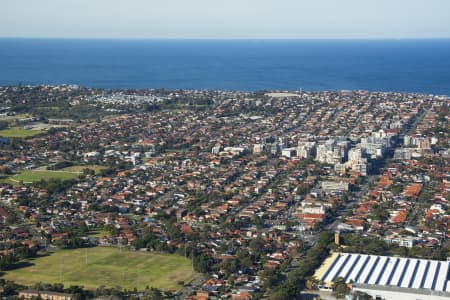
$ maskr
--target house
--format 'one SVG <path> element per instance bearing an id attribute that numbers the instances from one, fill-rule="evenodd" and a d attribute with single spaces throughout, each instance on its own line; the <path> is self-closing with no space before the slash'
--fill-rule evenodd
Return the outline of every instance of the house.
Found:
<path id="1" fill-rule="evenodd" d="M 32 299 L 39 298 L 45 300 L 72 300 L 76 298 L 71 294 L 46 291 L 24 290 L 19 292 L 18 297 L 21 298 L 28 299 Z"/>
<path id="2" fill-rule="evenodd" d="M 409 236 L 401 236 L 389 235 L 391 236 L 387 236 L 384 240 L 389 244 L 394 243 L 398 244 L 400 246 L 404 247 L 411 248 L 417 243 L 417 239 L 413 237 Z"/>

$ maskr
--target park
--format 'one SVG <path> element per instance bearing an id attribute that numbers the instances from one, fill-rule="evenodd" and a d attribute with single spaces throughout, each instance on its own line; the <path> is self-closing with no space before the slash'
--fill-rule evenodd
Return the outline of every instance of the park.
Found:
<path id="1" fill-rule="evenodd" d="M 45 283 L 62 283 L 67 287 L 74 285 L 82 286 L 89 289 L 94 289 L 100 286 L 111 287 L 119 287 L 129 289 L 151 287 L 169 291 L 179 290 L 184 284 L 190 282 L 196 274 L 192 269 L 192 264 L 190 260 L 178 255 L 136 251 L 107 247 L 94 247 L 65 250 L 59 250 L 49 255 L 27 260 L 22 264 L 26 266 L 4 273 L 3 279 L 10 280 L 29 286 L 40 282 Z"/>

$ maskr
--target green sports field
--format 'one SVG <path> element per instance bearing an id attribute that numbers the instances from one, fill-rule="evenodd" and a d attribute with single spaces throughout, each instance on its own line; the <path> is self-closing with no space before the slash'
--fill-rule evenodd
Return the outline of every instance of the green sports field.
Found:
<path id="1" fill-rule="evenodd" d="M 82 173 L 84 169 L 88 169 L 92 170 L 97 174 L 99 174 L 102 170 L 106 169 L 106 167 L 98 165 L 78 165 L 74 166 L 68 167 L 61 169 L 63 171 L 79 173 Z"/>
<path id="2" fill-rule="evenodd" d="M 32 130 L 26 129 L 19 127 L 11 127 L 11 128 L 0 130 L 0 136 L 10 138 L 14 137 L 19 138 L 24 138 L 34 136 L 43 133 L 43 131 L 39 130 Z"/>
<path id="3" fill-rule="evenodd" d="M 25 170 L 14 176 L 9 177 L 8 180 L 13 183 L 20 183 L 18 182 L 31 183 L 36 182 L 42 180 L 56 179 L 67 180 L 76 178 L 80 175 L 79 173 L 63 171 L 59 171 L 37 170 Z"/>
<path id="4" fill-rule="evenodd" d="M 38 282 L 47 283 L 63 283 L 67 288 L 71 285 L 78 285 L 94 289 L 99 286 L 113 287 L 118 286 L 129 289 L 137 288 L 143 289 L 147 286 L 168 290 L 177 290 L 182 287 L 178 284 L 182 281 L 187 283 L 193 279 L 195 274 L 192 270 L 191 261 L 178 255 L 160 254 L 145 252 L 137 252 L 108 247 L 91 248 L 68 250 L 61 250 L 50 255 L 28 261 L 33 265 L 6 272 L 3 278 L 27 285 L 31 285 Z"/>
<path id="5" fill-rule="evenodd" d="M 97 230 L 94 230 L 89 232 L 88 235 L 91 237 L 96 237 L 98 238 L 103 237 L 107 237 L 111 236 L 111 233 L 109 231 L 101 229 Z"/>

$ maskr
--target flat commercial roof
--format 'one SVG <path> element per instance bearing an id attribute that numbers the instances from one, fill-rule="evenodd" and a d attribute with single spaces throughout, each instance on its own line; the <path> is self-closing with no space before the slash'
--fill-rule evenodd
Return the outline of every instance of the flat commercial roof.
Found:
<path id="1" fill-rule="evenodd" d="M 328 261 L 326 268 L 321 270 L 319 280 L 328 284 L 338 277 L 343 277 L 347 283 L 353 282 L 354 283 L 374 286 L 378 285 L 412 289 L 422 289 L 441 292 L 450 292 L 450 280 L 449 275 L 450 265 L 450 261 L 439 261 L 423 259 L 393 257 L 350 253 L 340 253 L 331 257 L 331 261 Z"/>

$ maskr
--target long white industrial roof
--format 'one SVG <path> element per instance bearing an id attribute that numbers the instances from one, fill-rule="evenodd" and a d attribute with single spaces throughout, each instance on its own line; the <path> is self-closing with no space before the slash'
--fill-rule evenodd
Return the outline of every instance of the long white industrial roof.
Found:
<path id="1" fill-rule="evenodd" d="M 339 253 L 329 266 L 320 280 L 323 282 L 330 282 L 339 277 L 343 277 L 347 283 L 353 282 L 357 284 L 389 286 L 396 287 L 414 289 L 423 289 L 442 292 L 450 292 L 450 280 L 449 276 L 450 266 L 450 261 L 439 261 L 422 259 L 393 257 L 372 255 L 345 253 Z"/>

